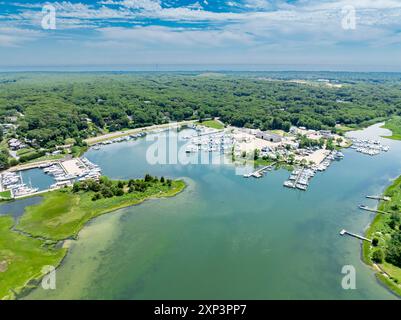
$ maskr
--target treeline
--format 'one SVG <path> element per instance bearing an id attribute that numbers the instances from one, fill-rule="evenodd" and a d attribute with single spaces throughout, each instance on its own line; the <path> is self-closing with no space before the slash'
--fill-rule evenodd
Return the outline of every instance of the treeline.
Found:
<path id="1" fill-rule="evenodd" d="M 394 186 L 390 187 L 388 191 L 385 194 L 393 199 L 388 203 L 384 203 L 385 207 L 380 209 L 388 213 L 385 218 L 383 224 L 385 229 L 386 235 L 385 239 L 380 239 L 377 237 L 372 239 L 372 245 L 378 248 L 373 251 L 372 260 L 377 263 L 381 263 L 385 261 L 401 268 L 401 205 L 399 205 L 397 199 L 400 199 L 401 191 L 401 181 L 398 177 Z"/>
<path id="2" fill-rule="evenodd" d="M 8 162 L 9 155 L 6 149 L 0 149 L 0 170 L 4 170 L 8 168 L 9 166 L 9 160 Z"/>
<path id="3" fill-rule="evenodd" d="M 400 79 L 392 79 L 387 81 L 383 77 L 379 81 L 347 80 L 347 74 L 342 75 L 342 81 L 347 83 L 340 88 L 323 85 L 311 85 L 295 83 L 282 80 L 269 80 L 258 75 L 227 74 L 220 77 L 203 77 L 193 74 L 162 74 L 108 73 L 102 74 L 30 74 L 8 75 L 9 80 L 17 80 L 13 82 L 0 83 L 0 121 L 6 123 L 13 116 L 18 118 L 17 134 L 34 142 L 40 147 L 49 148 L 62 144 L 70 137 L 78 141 L 105 131 L 114 131 L 126 128 L 133 128 L 188 119 L 202 119 L 219 116 L 223 122 L 237 126 L 264 129 L 282 129 L 287 131 L 291 125 L 302 126 L 312 129 L 334 129 L 337 123 L 356 126 L 377 119 L 381 119 L 396 114 L 401 115 L 401 102 Z"/>

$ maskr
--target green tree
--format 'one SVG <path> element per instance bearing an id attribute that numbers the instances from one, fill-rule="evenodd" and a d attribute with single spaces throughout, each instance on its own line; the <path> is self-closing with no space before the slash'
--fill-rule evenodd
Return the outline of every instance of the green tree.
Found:
<path id="1" fill-rule="evenodd" d="M 372 261 L 374 261 L 376 263 L 382 263 L 384 259 L 384 254 L 382 250 L 380 249 L 378 249 L 374 251 L 372 255 Z"/>
<path id="2" fill-rule="evenodd" d="M 92 201 L 96 201 L 102 198 L 102 195 L 99 193 L 95 193 L 92 198 Z"/>

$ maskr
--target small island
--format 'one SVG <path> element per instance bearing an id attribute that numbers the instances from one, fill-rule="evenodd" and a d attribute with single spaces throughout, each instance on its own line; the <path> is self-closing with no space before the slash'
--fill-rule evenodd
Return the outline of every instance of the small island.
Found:
<path id="1" fill-rule="evenodd" d="M 175 196 L 186 188 L 185 181 L 159 178 L 146 174 L 143 179 L 132 179 L 127 181 L 111 180 L 103 176 L 98 180 L 89 180 L 81 182 L 76 182 L 73 186 L 45 193 L 42 200 L 39 204 L 27 207 L 23 215 L 16 223 L 12 216 L 0 216 L 0 299 L 15 299 L 36 286 L 43 276 L 41 271 L 43 266 L 50 265 L 56 267 L 60 265 L 68 250 L 64 244 L 65 240 L 76 239 L 81 229 L 92 219 L 106 213 L 137 204 L 149 199 Z"/>

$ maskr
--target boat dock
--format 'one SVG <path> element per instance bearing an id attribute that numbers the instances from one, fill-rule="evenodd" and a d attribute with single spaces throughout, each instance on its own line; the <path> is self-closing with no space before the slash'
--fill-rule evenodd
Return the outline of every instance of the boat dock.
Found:
<path id="1" fill-rule="evenodd" d="M 381 196 L 369 195 L 367 196 L 366 197 L 366 198 L 371 199 L 382 201 L 391 201 L 391 198 L 387 196 Z"/>
<path id="2" fill-rule="evenodd" d="M 364 205 L 359 205 L 359 207 L 358 205 L 359 209 L 367 211 L 377 213 L 386 214 L 388 213 L 377 209 L 375 209 L 371 208 Z"/>
<path id="3" fill-rule="evenodd" d="M 340 234 L 341 236 L 348 235 L 355 238 L 365 241 L 372 242 L 372 240 L 367 238 L 360 235 L 355 234 L 347 231 L 347 230 L 344 229 L 340 231 Z"/>
<path id="4" fill-rule="evenodd" d="M 199 133 L 197 136 L 198 137 L 205 136 L 209 136 L 217 134 L 222 133 L 226 130 L 222 129 L 220 130 L 208 132 Z"/>
<path id="5" fill-rule="evenodd" d="M 303 173 L 304 169 L 305 168 L 300 168 L 298 175 L 296 177 L 294 184 L 294 188 L 296 188 L 296 186 L 298 183 Z"/>
<path id="6" fill-rule="evenodd" d="M 300 179 L 300 178 L 302 175 L 304 168 L 300 168 L 293 171 L 289 179 L 290 180 L 285 181 L 284 184 L 285 187 L 296 189 L 297 187 L 298 182 Z"/>
<path id="7" fill-rule="evenodd" d="M 244 177 L 247 178 L 251 177 L 260 178 L 262 177 L 264 172 L 272 169 L 272 165 L 267 165 L 253 172 L 246 174 L 244 174 Z"/>
<path id="8" fill-rule="evenodd" d="M 47 161 L 43 161 L 26 164 L 21 164 L 11 168 L 6 171 L 11 172 L 16 172 L 33 169 L 38 168 L 42 168 L 47 167 L 54 164 L 59 162 L 59 160 L 45 160 Z"/>

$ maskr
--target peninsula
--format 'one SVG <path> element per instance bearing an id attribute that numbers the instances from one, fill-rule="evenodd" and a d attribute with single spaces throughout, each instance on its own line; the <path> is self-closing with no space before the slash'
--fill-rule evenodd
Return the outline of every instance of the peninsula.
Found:
<path id="1" fill-rule="evenodd" d="M 10 216 L 0 216 L 0 299 L 14 299 L 22 295 L 37 285 L 43 276 L 41 270 L 44 265 L 59 266 L 68 251 L 65 240 L 76 239 L 80 231 L 88 221 L 103 214 L 111 212 L 122 208 L 139 204 L 144 201 L 153 198 L 172 197 L 183 191 L 186 185 L 184 181 L 153 177 L 147 174 L 143 179 L 132 179 L 128 181 L 121 181 L 111 180 L 106 177 L 101 177 L 98 181 L 90 180 L 75 183 L 72 187 L 68 187 L 43 194 L 43 199 L 39 204 L 27 207 L 23 215 L 17 222 Z"/>

